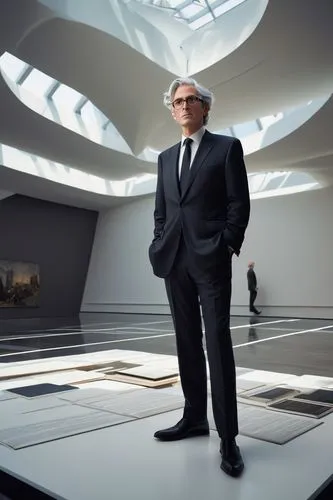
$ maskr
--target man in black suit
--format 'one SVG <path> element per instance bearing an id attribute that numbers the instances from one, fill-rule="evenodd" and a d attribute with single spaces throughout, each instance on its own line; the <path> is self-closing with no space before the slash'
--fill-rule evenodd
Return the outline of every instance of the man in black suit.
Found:
<path id="1" fill-rule="evenodd" d="M 258 315 L 262 312 L 258 310 L 254 305 L 255 300 L 257 296 L 257 281 L 256 274 L 254 270 L 255 263 L 252 260 L 248 265 L 247 277 L 249 294 L 249 308 L 250 312 L 252 312 Z"/>
<path id="2" fill-rule="evenodd" d="M 182 127 L 182 141 L 161 153 L 158 159 L 158 173 L 154 217 L 154 238 L 149 249 L 149 256 L 155 275 L 165 279 L 166 289 L 175 329 L 180 376 L 185 402 L 183 417 L 175 426 L 155 432 L 155 438 L 164 441 L 168 441 L 209 434 L 207 418 L 207 387 L 206 364 L 202 340 L 202 331 L 199 298 L 201 305 L 204 322 L 211 383 L 214 418 L 221 441 L 220 451 L 222 456 L 221 468 L 230 475 L 237 476 L 242 472 L 244 465 L 235 437 L 238 433 L 235 366 L 229 325 L 230 317 L 232 254 L 239 254 L 248 222 L 250 209 L 248 184 L 241 143 L 238 139 L 210 133 L 205 128 L 212 102 L 212 93 L 190 78 L 179 78 L 174 81 L 164 96 L 164 103 L 168 106 L 175 121 Z"/>

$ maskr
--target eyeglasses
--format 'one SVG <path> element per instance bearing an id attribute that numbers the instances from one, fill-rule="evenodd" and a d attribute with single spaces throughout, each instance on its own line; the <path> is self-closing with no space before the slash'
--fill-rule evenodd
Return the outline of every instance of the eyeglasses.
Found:
<path id="1" fill-rule="evenodd" d="M 171 103 L 174 109 L 180 109 L 182 108 L 184 104 L 192 106 L 198 102 L 200 102 L 202 103 L 203 101 L 204 100 L 199 97 L 194 95 L 191 95 L 185 98 L 178 98 L 176 99 Z"/>

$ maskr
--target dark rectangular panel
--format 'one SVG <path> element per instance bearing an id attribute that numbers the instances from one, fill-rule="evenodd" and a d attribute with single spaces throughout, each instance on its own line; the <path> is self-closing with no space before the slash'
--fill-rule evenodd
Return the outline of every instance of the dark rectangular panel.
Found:
<path id="1" fill-rule="evenodd" d="M 266 402 L 272 401 L 280 399 L 284 399 L 289 396 L 297 394 L 297 391 L 291 388 L 283 387 L 274 387 L 267 390 L 262 390 L 253 394 L 247 396 L 246 394 L 242 394 L 242 397 L 247 397 L 252 400 Z"/>
<path id="2" fill-rule="evenodd" d="M 78 389 L 77 387 L 69 385 L 58 385 L 45 383 L 43 384 L 39 384 L 8 389 L 8 393 L 9 392 L 23 396 L 28 398 L 40 396 L 48 394 L 61 392 L 71 390 Z"/>
<path id="3" fill-rule="evenodd" d="M 298 401 L 294 399 L 290 399 L 270 404 L 269 408 L 287 412 L 316 418 L 320 418 L 324 416 L 333 411 L 333 408 L 323 405 L 311 403 L 303 401 Z"/>
<path id="4" fill-rule="evenodd" d="M 303 400 L 316 402 L 329 404 L 333 404 L 333 391 L 331 390 L 318 389 L 310 393 L 305 394 L 305 393 L 300 394 L 295 397 L 295 399 L 301 399 Z"/>

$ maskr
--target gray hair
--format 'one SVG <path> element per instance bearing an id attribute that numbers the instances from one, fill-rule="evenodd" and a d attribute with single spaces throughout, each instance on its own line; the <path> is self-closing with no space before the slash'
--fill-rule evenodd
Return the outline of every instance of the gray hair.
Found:
<path id="1" fill-rule="evenodd" d="M 197 81 L 192 78 L 176 78 L 171 84 L 167 92 L 162 95 L 164 96 L 163 101 L 164 105 L 170 109 L 171 109 L 172 103 L 173 98 L 178 88 L 183 85 L 187 85 L 192 86 L 197 90 L 198 94 L 206 105 L 208 106 L 208 110 L 210 110 L 214 101 L 214 97 L 212 92 L 208 89 L 199 84 Z M 208 121 L 209 117 L 209 113 L 208 112 L 204 119 L 204 125 L 206 125 Z"/>

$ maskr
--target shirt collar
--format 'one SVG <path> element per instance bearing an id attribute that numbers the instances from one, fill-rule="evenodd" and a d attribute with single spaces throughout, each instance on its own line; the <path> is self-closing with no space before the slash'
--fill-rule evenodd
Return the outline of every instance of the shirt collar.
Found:
<path id="1" fill-rule="evenodd" d="M 188 137 L 190 138 L 196 143 L 199 145 L 202 138 L 206 130 L 204 126 L 202 126 L 199 130 L 190 136 Z M 184 142 L 187 137 L 183 135 L 182 134 L 181 144 L 182 148 L 184 146 Z"/>

